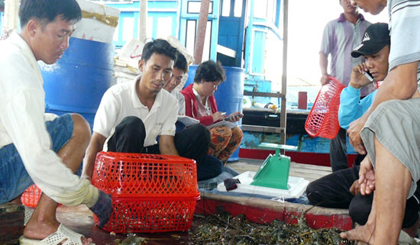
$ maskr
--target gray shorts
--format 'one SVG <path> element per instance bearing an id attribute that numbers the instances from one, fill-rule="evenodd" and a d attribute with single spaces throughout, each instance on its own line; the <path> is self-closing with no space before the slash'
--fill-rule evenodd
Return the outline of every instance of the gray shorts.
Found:
<path id="1" fill-rule="evenodd" d="M 410 171 L 412 178 L 412 184 L 409 193 L 408 198 L 412 196 L 417 187 L 416 183 L 420 178 L 420 98 L 405 100 L 392 100 L 381 103 L 371 115 L 361 133 L 363 141 L 374 167 L 376 155 L 375 156 L 374 138 L 376 136 L 380 143 Z"/>

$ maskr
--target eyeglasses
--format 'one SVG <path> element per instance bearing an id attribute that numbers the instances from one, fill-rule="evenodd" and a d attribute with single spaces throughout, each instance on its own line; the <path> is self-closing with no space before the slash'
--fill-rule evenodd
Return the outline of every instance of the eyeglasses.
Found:
<path id="1" fill-rule="evenodd" d="M 221 83 L 222 82 L 212 82 L 213 86 L 213 88 L 217 88 Z"/>

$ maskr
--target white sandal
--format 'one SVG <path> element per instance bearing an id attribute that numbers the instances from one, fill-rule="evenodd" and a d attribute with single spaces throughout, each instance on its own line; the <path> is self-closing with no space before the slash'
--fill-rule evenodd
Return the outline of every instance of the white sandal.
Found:
<path id="1" fill-rule="evenodd" d="M 34 211 L 34 209 L 32 208 L 30 208 L 26 206 L 24 206 L 25 214 L 24 221 L 24 225 L 25 227 L 31 217 Z"/>
<path id="2" fill-rule="evenodd" d="M 53 233 L 44 239 L 43 240 L 29 239 L 23 236 L 19 239 L 20 245 L 55 245 L 59 244 L 68 245 L 82 245 L 82 241 L 81 238 L 85 236 L 80 234 L 73 231 L 61 224 L 60 224 L 56 232 Z M 64 241 L 65 240 L 67 240 L 63 243 L 60 243 Z"/>

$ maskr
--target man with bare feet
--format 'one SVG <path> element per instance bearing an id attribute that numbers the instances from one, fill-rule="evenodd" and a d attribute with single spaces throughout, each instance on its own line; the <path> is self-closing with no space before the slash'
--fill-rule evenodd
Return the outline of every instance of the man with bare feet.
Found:
<path id="1" fill-rule="evenodd" d="M 76 0 L 22 0 L 20 5 L 19 14 L 21 29 L 20 33 L 13 32 L 8 39 L 0 42 L 0 183 L 0 204 L 18 200 L 25 189 L 34 183 L 44 192 L 32 216 L 29 220 L 24 230 L 24 235 L 20 240 L 20 244 L 57 244 L 63 242 L 67 244 L 89 244 L 91 240 L 61 225 L 56 219 L 56 211 L 57 203 L 72 205 L 86 204 L 100 219 L 100 225 L 104 225 L 109 219 L 112 209 L 112 202 L 109 196 L 100 191 L 92 185 L 88 179 L 82 179 L 74 174 L 79 167 L 90 139 L 90 129 L 88 123 L 78 114 L 67 114 L 59 117 L 45 114 L 45 93 L 43 89 L 43 81 L 37 62 L 40 60 L 48 64 L 52 64 L 56 62 L 68 47 L 70 36 L 75 28 L 75 23 L 81 19 L 81 10 Z"/>
<path id="2" fill-rule="evenodd" d="M 411 197 L 416 189 L 416 183 L 420 178 L 420 95 L 419 91 L 420 71 L 420 48 L 418 44 L 420 40 L 420 6 L 417 1 L 407 0 L 353 0 L 352 4 L 356 5 L 365 11 L 374 14 L 379 14 L 387 5 L 390 14 L 391 46 L 389 58 L 389 72 L 382 85 L 378 91 L 371 106 L 362 117 L 350 124 L 348 131 L 351 144 L 361 154 L 368 153 L 369 161 L 362 161 L 359 174 L 360 192 L 368 194 L 375 190 L 371 213 L 366 224 L 351 231 L 340 234 L 343 238 L 365 242 L 371 244 L 397 244 L 399 237 L 407 198 Z"/>
<path id="3" fill-rule="evenodd" d="M 339 122 L 342 128 L 348 129 L 350 123 L 362 116 L 365 111 L 369 108 L 376 93 L 376 91 L 360 100 L 360 91 L 362 86 L 373 83 L 365 77 L 367 71 L 372 74 L 373 82 L 378 83 L 383 81 L 388 73 L 388 62 L 390 47 L 390 42 L 389 29 L 387 23 L 376 23 L 369 26 L 366 30 L 361 44 L 351 52 L 352 57 L 364 56 L 365 62 L 354 67 L 352 73 L 349 85 L 341 92 L 339 114 Z M 373 193 L 366 195 L 359 194 L 359 172 L 360 166 L 354 166 L 354 167 L 336 171 L 310 183 L 306 191 L 309 202 L 314 205 L 318 205 L 324 207 L 349 209 L 349 214 L 353 222 L 362 225 L 366 224 L 370 213 L 373 199 Z M 403 230 L 407 233 L 409 237 L 414 237 L 417 233 L 420 205 L 420 186 L 418 186 L 414 195 L 407 200 L 405 213 L 402 226 Z"/>

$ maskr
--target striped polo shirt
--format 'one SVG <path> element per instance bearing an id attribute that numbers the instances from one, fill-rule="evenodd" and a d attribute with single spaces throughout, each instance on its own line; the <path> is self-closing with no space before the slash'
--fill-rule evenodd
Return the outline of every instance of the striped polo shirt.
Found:
<path id="1" fill-rule="evenodd" d="M 420 1 L 416 0 L 388 0 L 388 9 L 390 18 L 389 23 L 391 42 L 392 43 L 389 58 L 389 71 L 397 66 L 413 62 L 420 60 L 420 43 L 419 45 L 420 37 Z M 420 61 L 417 71 L 417 77 L 418 89 L 420 92 Z"/>
<path id="2" fill-rule="evenodd" d="M 345 19 L 344 13 L 342 13 L 338 19 L 328 22 L 324 29 L 322 42 L 320 51 L 326 55 L 331 55 L 330 66 L 330 74 L 346 86 L 349 84 L 352 70 L 353 67 L 363 62 L 363 57 L 355 58 L 351 58 L 351 51 L 361 43 L 365 30 L 371 23 L 365 20 L 362 14 L 359 14 L 359 18 L 355 25 Z M 365 96 L 374 90 L 374 86 L 369 86 L 369 85 L 362 88 L 361 92 L 361 96 Z"/>

